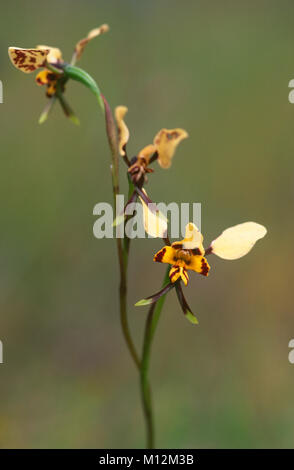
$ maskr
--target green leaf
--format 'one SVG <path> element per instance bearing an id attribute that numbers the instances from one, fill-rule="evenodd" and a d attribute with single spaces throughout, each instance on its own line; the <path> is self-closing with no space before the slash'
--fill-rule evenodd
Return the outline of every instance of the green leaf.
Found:
<path id="1" fill-rule="evenodd" d="M 139 306 L 148 305 L 152 304 L 158 301 L 164 296 L 173 288 L 175 287 L 175 284 L 171 282 L 170 281 L 168 277 L 168 284 L 167 284 L 158 292 L 146 298 L 141 300 L 135 304 L 135 306 Z"/>
<path id="2" fill-rule="evenodd" d="M 143 299 L 139 301 L 134 305 L 136 306 L 144 306 L 152 304 L 154 302 L 152 298 L 150 299 Z"/>
<path id="3" fill-rule="evenodd" d="M 104 103 L 101 94 L 100 90 L 96 82 L 87 72 L 82 69 L 78 67 L 66 64 L 63 68 L 66 77 L 79 82 L 83 84 L 92 91 L 97 98 L 100 105 L 104 113 Z"/>
<path id="4" fill-rule="evenodd" d="M 188 311 L 186 311 L 185 314 L 186 318 L 193 324 L 197 324 L 199 323 L 196 317 L 192 312 Z"/>

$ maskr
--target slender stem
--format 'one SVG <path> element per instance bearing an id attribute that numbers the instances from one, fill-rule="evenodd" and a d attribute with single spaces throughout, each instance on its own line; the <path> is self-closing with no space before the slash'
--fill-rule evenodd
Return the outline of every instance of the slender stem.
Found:
<path id="1" fill-rule="evenodd" d="M 116 239 L 120 271 L 120 285 L 119 289 L 120 307 L 120 319 L 125 340 L 130 353 L 137 367 L 140 368 L 140 360 L 136 351 L 136 349 L 131 337 L 127 315 L 127 270 L 129 250 L 129 243 L 127 246 L 123 246 L 122 239 L 117 237 Z M 104 103 L 107 136 L 112 156 L 112 163 L 111 167 L 114 204 L 114 211 L 116 214 L 116 197 L 119 193 L 118 162 L 118 150 L 116 129 L 112 113 L 109 104 L 103 95 L 101 95 Z"/>
<path id="2" fill-rule="evenodd" d="M 157 302 L 151 305 L 146 322 L 145 329 L 143 349 L 141 363 L 140 376 L 141 392 L 147 435 L 147 449 L 154 449 L 154 425 L 152 401 L 151 390 L 148 377 L 152 342 L 159 319 L 162 308 L 165 300 L 165 296 L 162 296 Z M 170 267 L 168 267 L 164 278 L 163 287 L 169 279 L 168 275 Z"/>

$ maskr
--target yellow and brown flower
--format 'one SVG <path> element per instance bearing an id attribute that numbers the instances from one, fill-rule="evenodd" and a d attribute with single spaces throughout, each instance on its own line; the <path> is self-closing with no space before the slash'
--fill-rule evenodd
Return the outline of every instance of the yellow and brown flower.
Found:
<path id="1" fill-rule="evenodd" d="M 202 244 L 203 237 L 195 225 L 189 222 L 186 227 L 186 231 L 185 238 L 181 241 L 172 243 L 171 246 L 166 246 L 156 253 L 154 257 L 154 262 L 166 263 L 172 265 L 169 274 L 171 282 L 174 283 L 180 279 L 187 285 L 189 280 L 189 277 L 187 271 L 191 270 L 206 276 L 209 274 L 210 267 L 205 257 L 204 258 L 205 251 Z"/>
<path id="2" fill-rule="evenodd" d="M 153 143 L 146 146 L 129 162 L 127 157 L 126 148 L 130 134 L 127 126 L 124 120 L 126 114 L 128 110 L 126 106 L 118 106 L 115 111 L 115 115 L 118 129 L 119 149 L 120 155 L 125 159 L 129 166 L 128 171 L 134 183 L 137 184 L 144 179 L 146 174 L 154 171 L 148 166 L 155 160 L 157 160 L 160 166 L 166 169 L 170 167 L 176 149 L 179 143 L 184 139 L 188 137 L 188 133 L 183 129 L 179 128 L 171 129 L 161 129 L 154 138 Z"/>
<path id="3" fill-rule="evenodd" d="M 28 49 L 13 47 L 9 47 L 8 51 L 11 62 L 16 68 L 26 73 L 31 73 L 40 70 L 36 77 L 36 83 L 47 88 L 46 92 L 47 98 L 53 98 L 58 95 L 58 91 L 61 95 L 65 90 L 65 85 L 66 81 L 62 69 L 64 62 L 61 51 L 58 48 L 44 45 L 40 45 L 32 49 Z M 78 42 L 75 47 L 71 62 L 73 66 L 80 58 L 86 45 L 94 38 L 104 33 L 109 29 L 108 25 L 103 25 L 90 31 L 87 36 Z M 62 97 L 60 103 L 66 115 L 72 118 L 72 113 L 70 108 Z"/>
<path id="4" fill-rule="evenodd" d="M 222 258 L 230 260 L 237 259 L 247 254 L 253 247 L 257 241 L 265 236 L 267 232 L 265 227 L 254 222 L 246 222 L 227 229 L 217 238 L 210 244 L 209 248 L 205 250 L 203 246 L 203 236 L 193 223 L 187 224 L 186 229 L 185 238 L 181 241 L 164 246 L 160 251 L 155 254 L 153 261 L 170 264 L 169 276 L 170 282 L 166 285 L 159 292 L 137 302 L 135 306 L 151 305 L 168 292 L 174 287 L 181 307 L 186 318 L 194 324 L 198 323 L 185 298 L 180 282 L 182 280 L 186 286 L 189 280 L 187 271 L 190 270 L 194 271 L 205 276 L 209 273 L 210 267 L 205 256 L 213 253 Z M 148 234 L 148 225 L 144 224 L 145 228 Z"/>

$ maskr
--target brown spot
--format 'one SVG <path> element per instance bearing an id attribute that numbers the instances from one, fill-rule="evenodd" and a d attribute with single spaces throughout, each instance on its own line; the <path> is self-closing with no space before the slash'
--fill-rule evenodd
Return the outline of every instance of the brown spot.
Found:
<path id="1" fill-rule="evenodd" d="M 177 249 L 181 249 L 183 245 L 184 244 L 180 243 L 174 242 L 172 245 L 173 248 Z"/>
<path id="2" fill-rule="evenodd" d="M 202 258 L 201 265 L 201 274 L 205 276 L 207 276 L 210 269 L 210 268 L 205 258 Z"/>
<path id="3" fill-rule="evenodd" d="M 158 262 L 162 262 L 162 260 L 164 256 L 164 255 L 166 252 L 166 248 L 164 248 L 156 254 L 154 258 L 154 261 Z"/>
<path id="4" fill-rule="evenodd" d="M 194 248 L 196 249 L 192 249 L 191 251 L 193 255 L 201 255 L 202 254 L 199 248 Z"/>
<path id="5" fill-rule="evenodd" d="M 166 133 L 167 138 L 168 140 L 172 140 L 177 138 L 179 137 L 179 133 L 176 131 L 172 131 L 174 132 L 170 132 Z"/>
<path id="6" fill-rule="evenodd" d="M 188 274 L 186 270 L 187 269 L 183 269 L 183 274 L 185 277 L 188 283 L 189 279 Z"/>

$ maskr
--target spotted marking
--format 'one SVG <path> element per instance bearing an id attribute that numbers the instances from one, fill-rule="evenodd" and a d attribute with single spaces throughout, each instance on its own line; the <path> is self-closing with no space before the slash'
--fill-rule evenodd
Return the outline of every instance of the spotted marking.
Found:
<path id="1" fill-rule="evenodd" d="M 166 252 L 166 248 L 165 247 L 157 253 L 154 257 L 154 261 L 158 262 L 162 262 L 162 260 Z"/>

